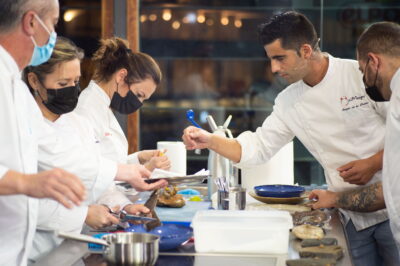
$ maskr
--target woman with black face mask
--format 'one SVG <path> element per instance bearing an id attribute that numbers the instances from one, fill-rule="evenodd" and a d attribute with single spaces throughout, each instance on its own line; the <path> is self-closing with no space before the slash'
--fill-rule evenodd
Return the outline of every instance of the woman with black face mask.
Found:
<path id="1" fill-rule="evenodd" d="M 159 67 L 152 57 L 146 54 L 138 52 L 134 52 L 130 50 L 126 41 L 119 38 L 109 38 L 101 41 L 100 47 L 94 54 L 92 60 L 94 64 L 94 76 L 88 87 L 81 93 L 76 110 L 74 111 L 84 116 L 94 123 L 95 132 L 100 141 L 102 154 L 106 157 L 121 163 L 139 163 L 145 165 L 150 171 L 155 168 L 170 169 L 170 160 L 165 156 L 159 156 L 159 151 L 155 150 L 141 151 L 128 156 L 128 141 L 113 112 L 114 111 L 123 114 L 131 114 L 138 110 L 142 105 L 143 101 L 147 100 L 154 92 L 161 79 L 161 72 Z"/>
<path id="2" fill-rule="evenodd" d="M 129 182 L 135 188 L 141 190 L 151 190 L 167 184 L 164 181 L 154 185 L 145 183 L 142 177 L 148 177 L 150 173 L 144 166 L 123 164 L 105 158 L 101 155 L 99 142 L 96 138 L 90 121 L 72 111 L 76 106 L 79 94 L 80 62 L 83 56 L 83 52 L 70 41 L 64 38 L 58 38 L 52 55 L 48 62 L 38 66 L 26 68 L 23 73 L 23 77 L 38 104 L 48 126 L 49 134 L 39 142 L 39 152 L 44 160 L 39 164 L 39 168 L 46 169 L 54 167 L 61 167 L 77 175 L 84 183 L 88 192 L 84 206 L 77 207 L 71 210 L 63 207 L 57 202 L 50 200 L 40 200 L 39 207 L 38 229 L 35 235 L 32 252 L 30 256 L 30 260 L 35 260 L 61 242 L 48 230 L 60 230 L 77 233 L 81 232 L 83 224 L 95 229 L 119 223 L 119 219 L 110 213 L 110 209 L 117 212 L 123 209 L 130 214 L 146 213 L 150 211 L 142 205 L 135 205 L 119 191 L 115 189 L 114 180 Z"/>

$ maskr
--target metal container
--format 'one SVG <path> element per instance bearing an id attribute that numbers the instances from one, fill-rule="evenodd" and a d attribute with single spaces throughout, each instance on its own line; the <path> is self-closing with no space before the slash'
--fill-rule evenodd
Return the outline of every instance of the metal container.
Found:
<path id="1" fill-rule="evenodd" d="M 108 262 L 118 265 L 136 265 L 134 266 L 154 265 L 157 260 L 159 252 L 159 237 L 151 234 L 141 233 L 117 233 L 113 234 L 109 234 L 101 237 L 109 243 L 109 246 L 105 246 L 104 249 L 103 255 Z"/>
<path id="2" fill-rule="evenodd" d="M 237 187 L 232 187 L 227 191 L 218 190 L 218 209 L 221 210 L 244 210 L 246 206 L 246 190 L 245 188 Z"/>
<path id="3" fill-rule="evenodd" d="M 138 233 L 130 232 L 116 233 L 105 235 L 100 239 L 87 235 L 56 231 L 55 234 L 59 237 L 89 243 L 95 243 L 103 246 L 103 255 L 107 261 L 113 265 L 127 265 L 142 266 L 153 265 L 156 263 L 159 253 L 159 236 L 145 233 Z"/>
<path id="4" fill-rule="evenodd" d="M 212 196 L 217 190 L 214 180 L 221 177 L 225 177 L 228 178 L 229 186 L 236 186 L 238 182 L 234 180 L 233 170 L 233 166 L 232 161 L 211 150 L 210 149 L 208 160 L 208 168 L 210 172 L 210 175 L 208 179 L 208 196 L 210 200 Z M 233 138 L 231 132 L 228 128 L 231 119 L 230 115 L 222 126 L 217 126 L 212 116 L 210 115 L 206 117 L 212 132 L 216 135 L 223 137 Z"/>
<path id="5" fill-rule="evenodd" d="M 218 206 L 218 210 L 228 210 L 229 208 L 229 193 L 228 191 L 218 190 L 217 195 Z"/>

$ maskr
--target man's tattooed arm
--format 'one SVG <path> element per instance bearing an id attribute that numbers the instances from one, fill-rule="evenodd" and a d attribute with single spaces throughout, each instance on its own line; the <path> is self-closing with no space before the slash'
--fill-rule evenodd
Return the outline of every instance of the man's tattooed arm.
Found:
<path id="1" fill-rule="evenodd" d="M 338 193 L 336 203 L 336 207 L 359 212 L 370 212 L 379 210 L 385 208 L 384 196 L 383 195 L 382 183 L 380 182 L 374 184 L 356 189 Z"/>

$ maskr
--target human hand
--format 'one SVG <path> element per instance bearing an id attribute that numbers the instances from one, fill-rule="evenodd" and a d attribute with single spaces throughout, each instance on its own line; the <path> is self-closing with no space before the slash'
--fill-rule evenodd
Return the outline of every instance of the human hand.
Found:
<path id="1" fill-rule="evenodd" d="M 146 179 L 151 175 L 151 172 L 145 167 L 141 165 L 137 164 L 122 164 L 118 166 L 118 170 L 116 178 L 117 181 L 124 181 L 130 184 L 134 188 L 138 191 L 146 191 L 158 189 L 166 186 L 169 183 L 165 180 L 160 180 L 156 182 L 149 184 L 144 181 Z"/>
<path id="2" fill-rule="evenodd" d="M 349 184 L 364 185 L 366 184 L 371 180 L 374 175 L 379 169 L 370 158 L 365 159 L 357 160 L 348 163 L 338 168 L 339 174 L 345 182 L 351 183 Z"/>
<path id="3" fill-rule="evenodd" d="M 40 172 L 36 174 L 22 174 L 20 189 L 21 194 L 24 194 L 31 197 L 40 198 L 51 198 L 57 201 L 67 208 L 72 208 L 73 206 L 71 202 L 79 206 L 81 202 L 85 199 L 86 195 L 85 187 L 80 179 L 74 175 L 62 169 L 55 168 L 47 171 Z"/>
<path id="4" fill-rule="evenodd" d="M 309 199 L 312 200 L 317 200 L 315 203 L 311 204 L 312 209 L 329 208 L 335 207 L 336 206 L 337 198 L 337 193 L 327 190 L 313 190 L 309 195 Z"/>
<path id="5" fill-rule="evenodd" d="M 169 170 L 171 166 L 171 163 L 168 157 L 165 155 L 159 156 L 161 155 L 157 155 L 153 157 L 146 163 L 144 165 L 148 170 L 152 171 L 156 168 L 165 170 Z"/>
<path id="6" fill-rule="evenodd" d="M 183 141 L 186 147 L 186 149 L 190 150 L 199 149 L 210 148 L 211 144 L 211 138 L 212 134 L 202 129 L 193 126 L 189 126 L 184 130 L 184 134 L 182 136 Z"/>
<path id="7" fill-rule="evenodd" d="M 127 204 L 123 209 L 129 214 L 135 215 L 146 214 L 150 214 L 150 210 L 148 208 L 141 204 Z"/>
<path id="8" fill-rule="evenodd" d="M 126 206 L 125 205 L 124 209 L 128 214 L 135 215 L 139 216 L 138 215 L 146 217 L 152 217 L 151 213 L 149 209 L 143 205 L 139 204 L 130 204 Z M 143 222 L 143 221 L 133 219 L 135 220 L 128 220 L 129 223 L 138 224 L 144 223 Z"/>
<path id="9" fill-rule="evenodd" d="M 145 150 L 138 152 L 138 159 L 141 165 L 146 163 L 152 158 L 156 156 L 160 156 L 161 151 L 157 150 Z"/>
<path id="10" fill-rule="evenodd" d="M 97 205 L 95 205 L 90 205 L 88 209 L 88 213 L 85 220 L 85 223 L 89 226 L 94 229 L 100 229 L 104 227 L 110 226 L 114 224 L 118 224 L 120 220 L 114 215 L 109 211 L 118 212 L 120 207 L 116 206 L 110 209 L 109 207 L 102 205 L 95 204 Z"/>

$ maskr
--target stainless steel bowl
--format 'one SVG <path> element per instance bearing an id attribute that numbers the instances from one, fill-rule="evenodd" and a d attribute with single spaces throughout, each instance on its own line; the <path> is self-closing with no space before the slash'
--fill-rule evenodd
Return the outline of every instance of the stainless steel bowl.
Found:
<path id="1" fill-rule="evenodd" d="M 159 253 L 159 236 L 143 233 L 138 233 L 129 232 L 125 233 L 121 233 L 109 234 L 101 237 L 109 243 L 109 246 L 105 247 L 103 254 L 107 261 L 110 263 L 118 265 L 135 265 L 140 266 L 149 265 L 153 265 L 156 263 Z"/>

